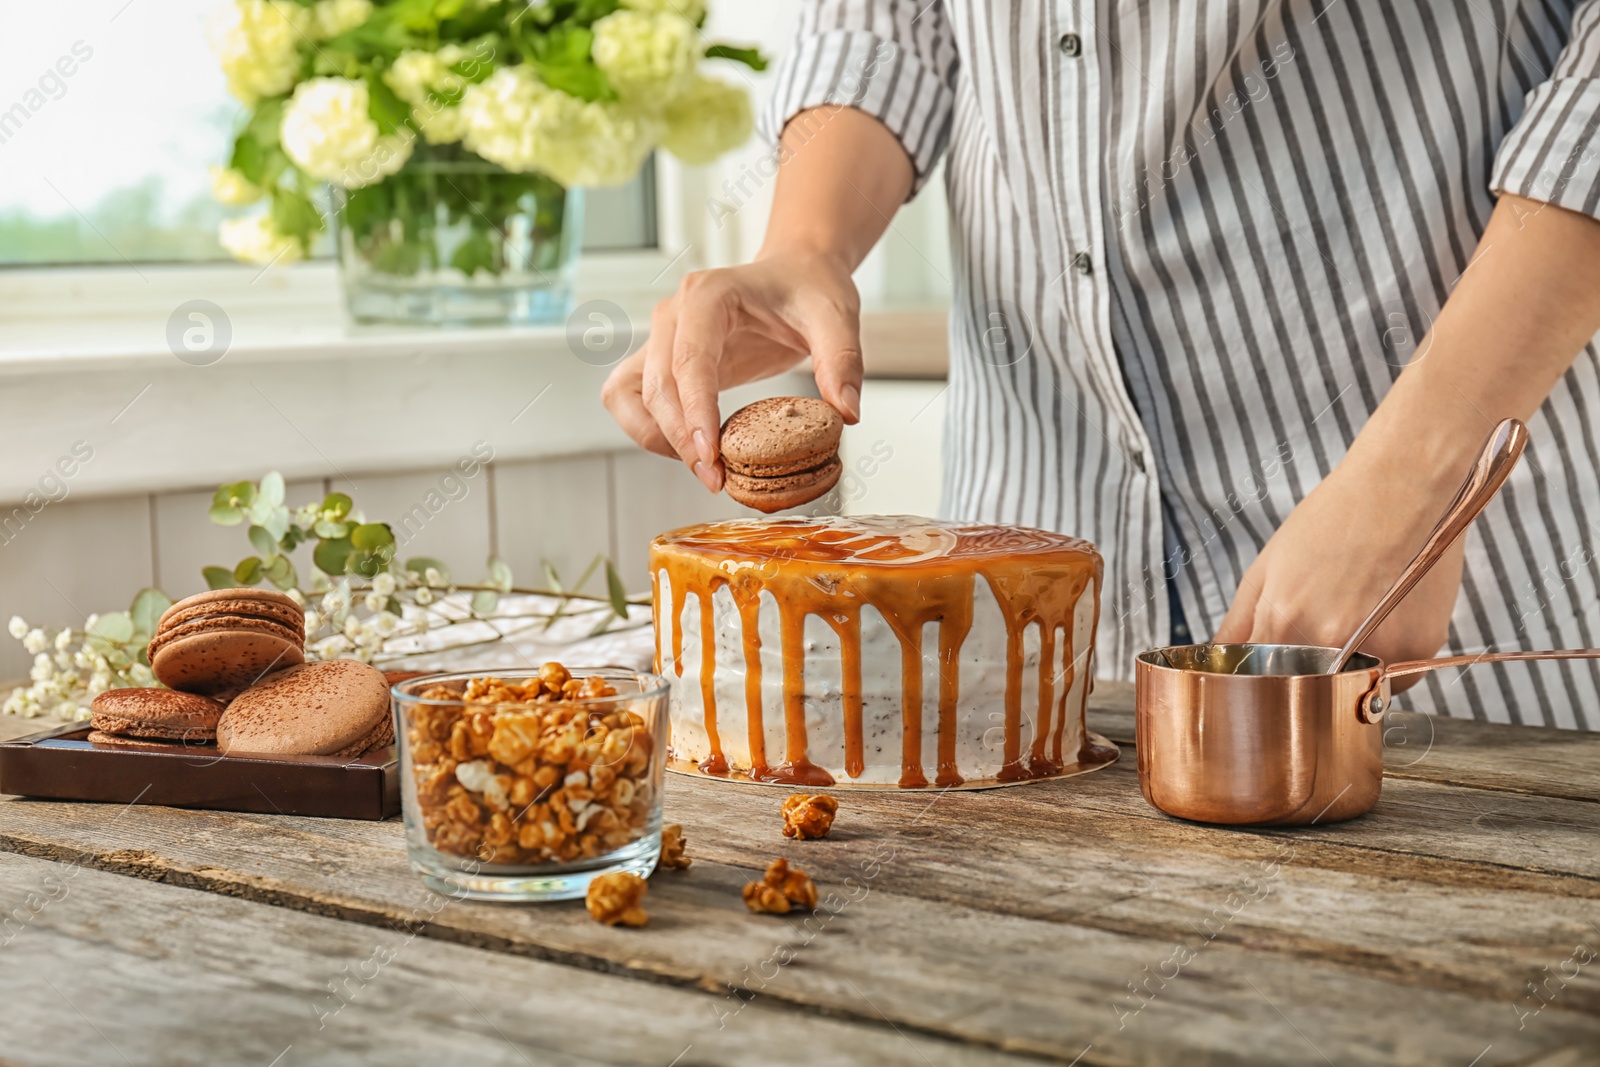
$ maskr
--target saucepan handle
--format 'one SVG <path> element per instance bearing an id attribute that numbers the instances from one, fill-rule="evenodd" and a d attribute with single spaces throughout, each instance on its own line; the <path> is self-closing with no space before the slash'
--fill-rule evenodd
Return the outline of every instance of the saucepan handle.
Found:
<path id="1" fill-rule="evenodd" d="M 1357 712 L 1362 721 L 1369 723 L 1377 722 L 1387 709 L 1378 690 L 1381 682 L 1446 668 L 1471 666 L 1484 663 L 1535 660 L 1600 659 L 1600 648 L 1589 649 L 1518 651 L 1455 656 L 1402 662 L 1384 667 L 1376 684 L 1364 696 Z"/>

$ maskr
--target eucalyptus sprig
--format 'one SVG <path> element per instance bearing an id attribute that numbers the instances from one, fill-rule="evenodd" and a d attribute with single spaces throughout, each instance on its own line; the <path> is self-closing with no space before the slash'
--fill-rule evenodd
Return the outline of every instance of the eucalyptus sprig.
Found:
<path id="1" fill-rule="evenodd" d="M 648 596 L 630 597 L 611 561 L 597 554 L 576 582 L 566 585 L 551 562 L 542 561 L 545 587 L 519 587 L 507 562 L 491 556 L 482 582 L 456 583 L 443 561 L 419 555 L 400 562 L 395 534 L 387 523 L 368 521 L 346 493 L 329 493 L 318 503 L 289 508 L 282 474 L 270 471 L 258 482 L 243 481 L 221 485 L 213 496 L 209 518 L 221 526 L 244 526 L 253 552 L 231 567 L 205 566 L 201 571 L 211 589 L 271 584 L 305 608 L 308 657 L 326 659 L 345 657 L 381 663 L 501 641 L 532 631 L 547 631 L 563 618 L 594 618 L 589 635 L 639 625 L 631 608 L 650 603 Z M 34 658 L 29 685 L 16 687 L 2 705 L 5 713 L 86 720 L 93 697 L 110 688 L 155 686 L 146 647 L 172 600 L 158 588 L 141 589 L 126 610 L 90 616 L 81 628 L 45 629 L 13 616 L 7 629 Z M 466 626 L 458 640 L 429 641 L 425 647 L 398 648 L 428 633 Z M 290 556 L 305 544 L 312 544 L 310 576 L 303 580 Z M 606 583 L 602 593 L 584 591 L 601 569 Z M 519 596 L 549 598 L 540 602 L 504 599 Z"/>
<path id="2" fill-rule="evenodd" d="M 630 598 L 612 562 L 597 555 L 576 583 L 566 587 L 553 564 L 543 561 L 546 587 L 517 586 L 510 566 L 497 556 L 488 559 L 485 579 L 475 583 L 456 583 L 443 562 L 423 555 L 399 561 L 397 540 L 389 523 L 369 521 L 346 493 L 328 493 L 321 502 L 290 509 L 285 501 L 285 482 L 279 472 L 270 472 L 257 483 L 243 481 L 219 486 L 213 498 L 209 517 L 220 526 L 247 525 L 247 536 L 255 552 L 231 567 L 207 566 L 201 572 L 212 589 L 270 583 L 306 607 L 308 649 L 319 658 L 355 657 L 377 663 L 409 657 L 416 651 L 394 651 L 395 642 L 431 631 L 473 623 L 488 624 L 494 636 L 470 638 L 461 644 L 429 645 L 430 652 L 496 641 L 531 628 L 518 623 L 536 623 L 546 631 L 560 618 L 594 616 L 591 637 L 621 624 L 636 625 L 630 607 L 648 603 L 648 597 Z M 307 543 L 312 544 L 310 581 L 304 587 L 290 554 Z M 515 594 L 551 598 L 555 604 L 546 610 L 520 603 L 506 611 L 504 598 Z M 606 588 L 603 595 L 584 592 L 585 585 L 603 565 Z M 444 609 L 440 598 L 465 593 L 465 613 Z"/>

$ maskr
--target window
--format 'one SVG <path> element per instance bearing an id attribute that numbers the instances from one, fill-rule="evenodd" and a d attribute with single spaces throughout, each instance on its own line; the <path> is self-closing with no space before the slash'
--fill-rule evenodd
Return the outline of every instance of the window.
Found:
<path id="1" fill-rule="evenodd" d="M 208 166 L 224 161 L 238 106 L 227 93 L 209 43 L 208 27 L 220 0 L 78 0 L 72 3 L 31 4 L 0 37 L 0 265 L 226 260 L 215 233 L 227 210 L 211 200 Z M 610 250 L 656 246 L 654 174 L 650 166 L 630 185 L 587 193 L 586 248 Z"/>

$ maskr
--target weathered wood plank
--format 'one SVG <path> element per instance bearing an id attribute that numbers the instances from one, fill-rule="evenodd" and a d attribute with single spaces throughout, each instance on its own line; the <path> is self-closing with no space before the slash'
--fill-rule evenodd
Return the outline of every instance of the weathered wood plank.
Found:
<path id="1" fill-rule="evenodd" d="M 948 1064 L 1037 1062 L 876 1023 L 808 1017 L 757 999 L 719 1026 L 720 998 L 707 993 L 621 978 L 278 909 L 250 902 L 15 856 L 0 855 L 0 898 L 13 906 L 0 957 L 6 1059 L 27 1065 L 271 1063 L 660 1064 Z M 645 931 L 611 931 L 620 950 Z M 445 905 L 417 893 L 419 907 Z M 862 1017 L 876 1015 L 861 997 Z"/>
<path id="2" fill-rule="evenodd" d="M 1486 789 L 1600 802 L 1600 733 L 1484 723 L 1397 711 L 1388 717 L 1384 729 L 1386 775 Z M 1099 682 L 1090 698 L 1090 726 L 1121 744 L 1134 744 L 1134 690 L 1132 684 Z"/>
<path id="3" fill-rule="evenodd" d="M 755 981 L 777 944 L 804 944 L 798 961 L 765 996 L 822 1011 L 850 1012 L 862 974 L 883 984 L 865 992 L 898 1023 L 1069 1059 L 1090 1043 L 1135 1063 L 1206 1053 L 1281 1063 L 1285 1050 L 1249 1037 L 1283 1031 L 1280 1009 L 1297 1022 L 1326 1003 L 1344 1004 L 1312 1039 L 1353 1062 L 1436 1062 L 1405 1042 L 1426 1032 L 1467 1063 L 1487 1044 L 1537 1049 L 1558 1030 L 1506 1035 L 1525 982 L 1565 959 L 1575 937 L 1595 944 L 1593 882 L 1423 856 L 1401 856 L 1345 842 L 1191 826 L 1151 813 L 1135 795 L 1122 811 L 1081 804 L 1083 783 L 1109 779 L 1110 771 L 1072 783 L 982 794 L 850 794 L 834 840 L 788 845 L 776 833 L 779 792 L 673 778 L 668 801 L 671 817 L 685 822 L 702 860 L 688 875 L 656 878 L 657 930 L 620 944 L 570 905 L 525 910 L 458 904 L 436 919 L 428 935 L 594 967 L 621 967 L 668 981 L 718 986 Z M 378 924 L 392 920 L 420 888 L 404 865 L 397 826 L 139 809 L 121 814 L 81 805 L 0 803 L 0 844 L 76 859 L 132 873 Z M 862 898 L 826 920 L 819 936 L 744 914 L 736 893 L 754 869 L 781 850 L 803 861 L 825 887 Z M 1600 996 L 1590 984 L 1573 983 L 1541 1020 L 1589 1013 L 1573 1033 L 1600 1034 Z M 1204 966 L 1163 987 L 1152 977 L 1180 943 L 1204 945 Z M 1115 1026 L 1138 1003 L 1127 983 L 1147 983 L 1163 1006 L 1159 1027 Z M 1232 894 L 1261 895 L 1233 914 Z M 1239 975 L 1255 981 L 1274 1003 L 1254 995 Z M 1541 798 L 1509 797 L 1519 804 L 1560 805 Z M 1433 1004 L 1421 1024 L 1414 1005 Z M 1466 1029 L 1444 1020 L 1478 1019 Z M 869 881 L 861 865 L 877 858 Z"/>

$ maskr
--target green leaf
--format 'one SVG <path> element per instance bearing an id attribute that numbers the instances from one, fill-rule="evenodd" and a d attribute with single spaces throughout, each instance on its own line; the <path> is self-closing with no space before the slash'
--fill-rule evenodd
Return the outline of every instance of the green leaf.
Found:
<path id="1" fill-rule="evenodd" d="M 389 526 L 384 523 L 364 523 L 355 527 L 350 534 L 350 541 L 355 548 L 365 552 L 377 552 L 385 548 L 393 548 L 395 544 L 394 536 Z"/>
<path id="2" fill-rule="evenodd" d="M 207 566 L 202 568 L 202 573 L 210 590 L 233 588 L 236 584 L 232 570 L 218 566 Z"/>
<path id="3" fill-rule="evenodd" d="M 320 570 L 331 577 L 345 573 L 348 559 L 354 549 L 348 537 L 340 538 L 325 539 L 319 542 L 313 552 L 313 563 Z"/>
<path id="4" fill-rule="evenodd" d="M 706 49 L 704 54 L 707 59 L 723 58 L 744 64 L 755 71 L 764 71 L 768 65 L 766 59 L 758 49 L 751 47 L 739 47 L 721 44 L 713 44 Z"/>
<path id="5" fill-rule="evenodd" d="M 471 600 L 471 607 L 473 612 L 480 615 L 489 615 L 495 610 L 499 602 L 499 594 L 493 591 L 481 590 L 473 593 Z"/>
<path id="6" fill-rule="evenodd" d="M 284 504 L 286 490 L 284 478 L 278 471 L 269 471 L 259 482 L 258 500 L 266 501 L 275 506 Z"/>
<path id="7" fill-rule="evenodd" d="M 277 548 L 277 541 L 265 527 L 258 525 L 252 525 L 247 532 L 251 544 L 262 556 L 267 557 L 275 555 Z"/>
<path id="8" fill-rule="evenodd" d="M 551 87 L 587 102 L 608 102 L 618 100 L 618 95 L 602 71 L 591 63 L 575 64 L 558 63 L 550 64 L 534 61 L 533 65 L 541 80 Z"/>
<path id="9" fill-rule="evenodd" d="M 136 634 L 142 634 L 147 638 L 154 633 L 161 614 L 171 607 L 172 601 L 161 590 L 153 588 L 144 588 L 136 595 L 132 602 L 128 613 Z"/>
<path id="10" fill-rule="evenodd" d="M 323 228 L 321 215 L 308 198 L 294 191 L 281 187 L 275 187 L 271 192 L 271 204 L 270 215 L 274 225 L 280 233 L 293 237 L 304 245 L 308 244 L 313 235 L 321 232 Z"/>
<path id="11" fill-rule="evenodd" d="M 349 524 L 322 519 L 316 522 L 313 529 L 318 537 L 338 539 L 347 537 L 350 531 Z"/>
<path id="12" fill-rule="evenodd" d="M 501 593 L 509 593 L 514 584 L 512 570 L 506 562 L 498 557 L 491 557 L 488 561 L 488 568 L 489 574 L 487 583 L 493 586 Z"/>
<path id="13" fill-rule="evenodd" d="M 266 562 L 264 573 L 267 579 L 275 586 L 281 590 L 286 590 L 297 585 L 295 569 L 292 562 L 284 555 L 273 555 Z"/>
<path id="14" fill-rule="evenodd" d="M 559 592 L 564 590 L 557 570 L 548 559 L 541 559 L 541 565 L 546 585 L 549 589 Z"/>
<path id="15" fill-rule="evenodd" d="M 628 619 L 628 607 L 625 589 L 619 574 L 610 560 L 606 560 L 605 565 L 607 589 L 612 610 L 617 617 L 624 619 Z"/>
<path id="16" fill-rule="evenodd" d="M 212 522 L 224 526 L 229 526 L 241 524 L 245 517 L 244 512 L 228 503 L 217 504 L 213 503 L 209 510 L 209 516 Z"/>
<path id="17" fill-rule="evenodd" d="M 353 501 L 349 496 L 342 493 L 333 492 L 326 495 L 320 506 L 320 511 L 332 519 L 337 520 L 346 517 L 350 512 L 353 506 Z"/>
<path id="18" fill-rule="evenodd" d="M 128 612 L 111 612 L 98 617 L 93 626 L 87 627 L 87 633 L 100 637 L 109 642 L 120 644 L 130 641 L 134 633 L 134 627 Z"/>
<path id="19" fill-rule="evenodd" d="M 589 579 L 594 573 L 597 568 L 605 558 L 602 554 L 597 554 L 592 559 L 572 588 L 573 592 L 581 592 L 585 587 Z"/>
<path id="20" fill-rule="evenodd" d="M 381 135 L 391 135 L 405 123 L 410 113 L 410 107 L 394 93 L 376 70 L 368 70 L 365 79 L 369 96 L 368 116 L 377 124 Z"/>
<path id="21" fill-rule="evenodd" d="M 390 596 L 385 603 L 385 610 L 399 617 L 403 617 L 403 605 L 396 596 Z"/>
<path id="22" fill-rule="evenodd" d="M 251 556 L 243 559 L 234 567 L 233 576 L 236 582 L 242 586 L 253 586 L 261 580 L 262 574 L 262 562 L 260 558 Z"/>
<path id="23" fill-rule="evenodd" d="M 450 264 L 470 277 L 480 270 L 490 273 L 495 273 L 495 247 L 488 234 L 475 227 L 457 248 L 451 257 Z"/>

